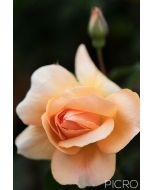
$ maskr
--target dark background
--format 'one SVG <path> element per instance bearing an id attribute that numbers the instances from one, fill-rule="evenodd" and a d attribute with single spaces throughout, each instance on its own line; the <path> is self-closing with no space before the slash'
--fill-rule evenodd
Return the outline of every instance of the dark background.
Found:
<path id="1" fill-rule="evenodd" d="M 139 93 L 139 19 L 140 15 L 139 11 L 140 1 L 138 0 L 81 0 L 14 0 L 14 138 L 26 127 L 18 118 L 15 112 L 16 105 L 22 100 L 30 86 L 30 76 L 34 70 L 41 66 L 57 62 L 57 61 L 62 65 L 74 73 L 74 58 L 76 50 L 79 44 L 83 43 L 86 45 L 93 60 L 97 63 L 97 60 L 95 52 L 91 45 L 91 41 L 87 33 L 87 26 L 91 8 L 96 5 L 101 6 L 109 26 L 109 33 L 106 45 L 103 50 L 103 54 L 108 76 L 122 87 L 127 87 Z M 14 190 L 78 190 L 78 186 L 62 186 L 53 180 L 50 170 L 50 165 L 49 161 L 33 161 L 16 154 L 16 148 L 14 145 Z M 117 154 L 117 169 L 113 179 L 135 179 L 139 181 L 139 160 L 140 162 L 139 147 L 140 142 L 138 134 L 127 147 Z M 105 189 L 103 185 L 95 188 L 91 187 L 85 189 L 92 190 L 90 189 L 100 190 Z"/>

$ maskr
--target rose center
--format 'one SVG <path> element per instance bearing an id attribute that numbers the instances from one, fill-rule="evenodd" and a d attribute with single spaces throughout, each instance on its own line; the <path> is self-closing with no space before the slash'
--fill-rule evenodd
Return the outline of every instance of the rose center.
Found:
<path id="1" fill-rule="evenodd" d="M 86 112 L 78 110 L 72 110 L 66 109 L 56 114 L 53 119 L 54 121 L 54 125 L 51 125 L 53 130 L 60 139 L 63 140 L 71 138 L 82 135 L 90 131 L 95 129 L 100 126 L 103 121 L 103 118 L 99 115 L 94 113 Z"/>

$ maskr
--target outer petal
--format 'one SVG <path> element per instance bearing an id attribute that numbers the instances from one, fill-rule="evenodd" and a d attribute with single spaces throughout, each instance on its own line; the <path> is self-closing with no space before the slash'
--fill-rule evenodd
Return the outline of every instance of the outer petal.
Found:
<path id="1" fill-rule="evenodd" d="M 18 153 L 26 157 L 33 159 L 51 159 L 54 149 L 53 147 L 48 140 L 48 139 L 44 130 L 43 127 L 31 126 L 29 126 L 20 134 L 19 135 L 16 139 L 15 144 L 16 144 Z"/>
<path id="2" fill-rule="evenodd" d="M 82 147 L 87 145 L 91 143 L 93 143 L 102 139 L 105 139 L 112 131 L 114 127 L 114 123 L 113 119 L 108 119 L 99 127 L 98 128 L 86 133 L 86 134 L 81 135 L 70 139 L 61 141 L 59 142 L 59 146 L 67 148 L 74 146 Z"/>
<path id="3" fill-rule="evenodd" d="M 107 95 L 120 90 L 120 87 L 113 82 L 109 79 L 100 71 L 97 68 L 91 59 L 87 51 L 86 47 L 82 44 L 81 44 L 78 49 L 76 55 L 75 61 L 75 65 L 76 75 L 81 84 L 89 86 L 97 87 L 102 93 L 102 94 L 106 96 Z"/>
<path id="4" fill-rule="evenodd" d="M 91 145 L 81 150 L 78 154 L 70 156 L 57 151 L 54 153 L 51 165 L 52 171 L 54 177 L 59 183 L 64 185 L 69 184 L 76 184 L 81 188 L 83 188 L 87 186 L 97 186 L 104 183 L 106 179 L 107 180 L 108 180 L 113 176 L 115 169 L 115 154 L 104 154 L 99 151 L 96 147 L 96 146 Z"/>
<path id="5" fill-rule="evenodd" d="M 72 74 L 61 66 L 57 65 L 47 65 L 49 66 L 44 66 L 35 71 L 32 76 L 31 81 L 31 87 L 25 98 L 17 107 L 17 113 L 21 119 L 25 124 L 40 125 L 41 125 L 41 116 L 45 111 L 47 101 L 51 98 L 51 97 L 60 95 L 64 90 L 73 87 L 77 85 L 77 84 L 76 80 Z"/>
<path id="6" fill-rule="evenodd" d="M 110 135 L 105 139 L 98 142 L 97 143 L 101 151 L 108 153 L 115 153 L 119 151 L 123 148 L 131 141 L 133 137 L 137 135 L 139 131 L 139 96 L 135 93 L 130 90 L 128 90 L 124 89 L 126 90 L 121 90 L 120 92 L 112 94 L 112 95 L 108 97 L 108 100 L 111 101 L 117 105 L 117 113 L 114 119 L 115 121 L 115 125 L 114 129 Z"/>

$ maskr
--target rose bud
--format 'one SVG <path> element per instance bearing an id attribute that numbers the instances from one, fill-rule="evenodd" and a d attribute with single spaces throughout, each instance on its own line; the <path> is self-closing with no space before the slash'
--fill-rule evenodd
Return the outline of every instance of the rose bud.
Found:
<path id="1" fill-rule="evenodd" d="M 107 35 L 108 31 L 108 26 L 104 17 L 101 11 L 98 7 L 94 7 L 91 14 L 88 27 L 88 32 L 92 40 L 92 45 L 96 48 L 102 48 L 104 46 L 105 42 L 105 36 Z"/>

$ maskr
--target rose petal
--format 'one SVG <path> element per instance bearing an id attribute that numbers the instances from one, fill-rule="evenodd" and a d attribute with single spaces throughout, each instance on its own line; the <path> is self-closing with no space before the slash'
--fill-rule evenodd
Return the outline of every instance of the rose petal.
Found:
<path id="1" fill-rule="evenodd" d="M 68 128 L 70 129 L 65 128 L 69 126 L 69 128 L 71 124 L 72 126 L 74 122 L 69 121 L 65 121 L 63 124 L 62 123 L 60 127 L 59 125 L 61 132 L 62 130 L 62 133 L 67 137 L 65 138 L 69 138 L 67 139 L 74 137 L 79 136 L 89 131 L 89 129 L 87 128 L 79 128 L 79 125 L 78 128 L 80 129 L 72 129 Z M 77 123 L 76 125 L 78 125 Z"/>
<path id="2" fill-rule="evenodd" d="M 69 139 L 61 141 L 58 143 L 60 147 L 68 148 L 71 147 L 75 146 L 82 147 L 88 145 L 88 144 L 96 142 L 107 137 L 112 131 L 114 127 L 114 123 L 113 119 L 107 119 L 100 127 L 80 136 L 79 136 Z"/>
<path id="3" fill-rule="evenodd" d="M 116 112 L 116 107 L 113 103 L 98 96 L 94 95 L 86 95 L 88 96 L 84 96 L 73 98 L 71 98 L 63 96 L 59 98 L 53 99 L 48 102 L 46 111 L 49 117 L 57 113 L 63 109 L 73 109 L 82 111 L 89 112 L 105 116 L 112 117 Z"/>
<path id="4" fill-rule="evenodd" d="M 42 123 L 47 135 L 49 140 L 56 148 L 62 152 L 66 153 L 67 154 L 75 154 L 81 149 L 78 147 L 65 148 L 59 147 L 58 143 L 60 140 L 58 136 L 52 131 L 52 128 L 48 122 L 48 119 L 46 114 L 43 114 L 42 119 Z"/>
<path id="5" fill-rule="evenodd" d="M 91 59 L 87 51 L 86 47 L 82 44 L 81 44 L 78 49 L 76 54 L 75 63 L 75 67 L 76 75 L 80 83 L 87 86 L 91 86 L 95 87 L 101 91 L 103 95 L 106 95 L 119 91 L 120 89 L 121 88 L 109 79 L 100 71 L 97 68 Z"/>
<path id="6" fill-rule="evenodd" d="M 48 140 L 47 136 L 43 128 L 44 127 L 30 126 L 29 126 L 20 134 L 19 135 L 16 139 L 15 144 L 16 144 L 18 153 L 26 157 L 33 159 L 50 159 L 52 158 L 52 154 L 54 150 L 54 148 L 50 143 Z"/>
<path id="7" fill-rule="evenodd" d="M 94 95 L 88 95 L 83 97 L 71 99 L 65 106 L 66 107 L 72 109 L 81 110 L 87 112 L 89 112 L 97 114 L 104 116 L 112 117 L 116 112 L 116 107 L 113 103 L 102 98 L 98 96 Z"/>
<path id="8" fill-rule="evenodd" d="M 115 153 L 119 151 L 123 148 L 138 134 L 139 130 L 139 96 L 135 93 L 130 90 L 125 89 L 113 94 L 108 97 L 108 100 L 111 101 L 117 105 L 117 113 L 114 119 L 115 123 L 115 126 L 113 131 L 107 138 L 102 140 L 98 142 L 97 143 L 101 151 L 108 153 Z"/>
<path id="9" fill-rule="evenodd" d="M 45 112 L 46 104 L 49 99 L 54 96 L 61 95 L 65 89 L 67 89 L 73 87 L 77 85 L 77 81 L 71 73 L 61 66 L 57 65 L 47 65 L 49 66 L 44 66 L 35 71 L 32 76 L 31 81 L 31 87 L 25 98 L 17 107 L 17 113 L 22 121 L 26 124 L 38 125 L 39 127 L 41 124 L 41 115 Z"/>
<path id="10" fill-rule="evenodd" d="M 98 90 L 97 88 L 85 86 L 79 86 L 69 89 L 65 90 L 64 95 L 67 97 L 71 97 L 69 98 L 73 97 L 84 96 L 92 94 L 99 96 L 103 95 L 98 91 Z"/>
<path id="11" fill-rule="evenodd" d="M 90 123 L 91 126 L 89 127 L 87 124 L 86 127 L 91 128 L 95 128 L 99 126 L 100 126 L 100 125 L 102 122 L 102 117 L 100 115 L 89 112 L 84 112 L 80 111 L 82 112 L 78 111 L 80 112 L 76 111 L 69 111 L 65 114 L 64 118 L 69 121 L 73 121 L 80 124 L 85 125 L 85 122 L 89 122 L 86 124 Z"/>
<path id="12" fill-rule="evenodd" d="M 81 188 L 83 188 L 87 186 L 97 186 L 101 184 L 105 183 L 105 180 L 110 180 L 114 173 L 115 169 L 115 154 L 104 154 L 99 151 L 96 147 L 97 146 L 90 145 L 84 149 L 81 150 L 78 154 L 70 156 L 60 152 L 61 151 L 55 151 L 52 161 L 51 165 L 52 171 L 54 177 L 59 183 L 63 185 L 70 184 L 76 184 Z"/>

